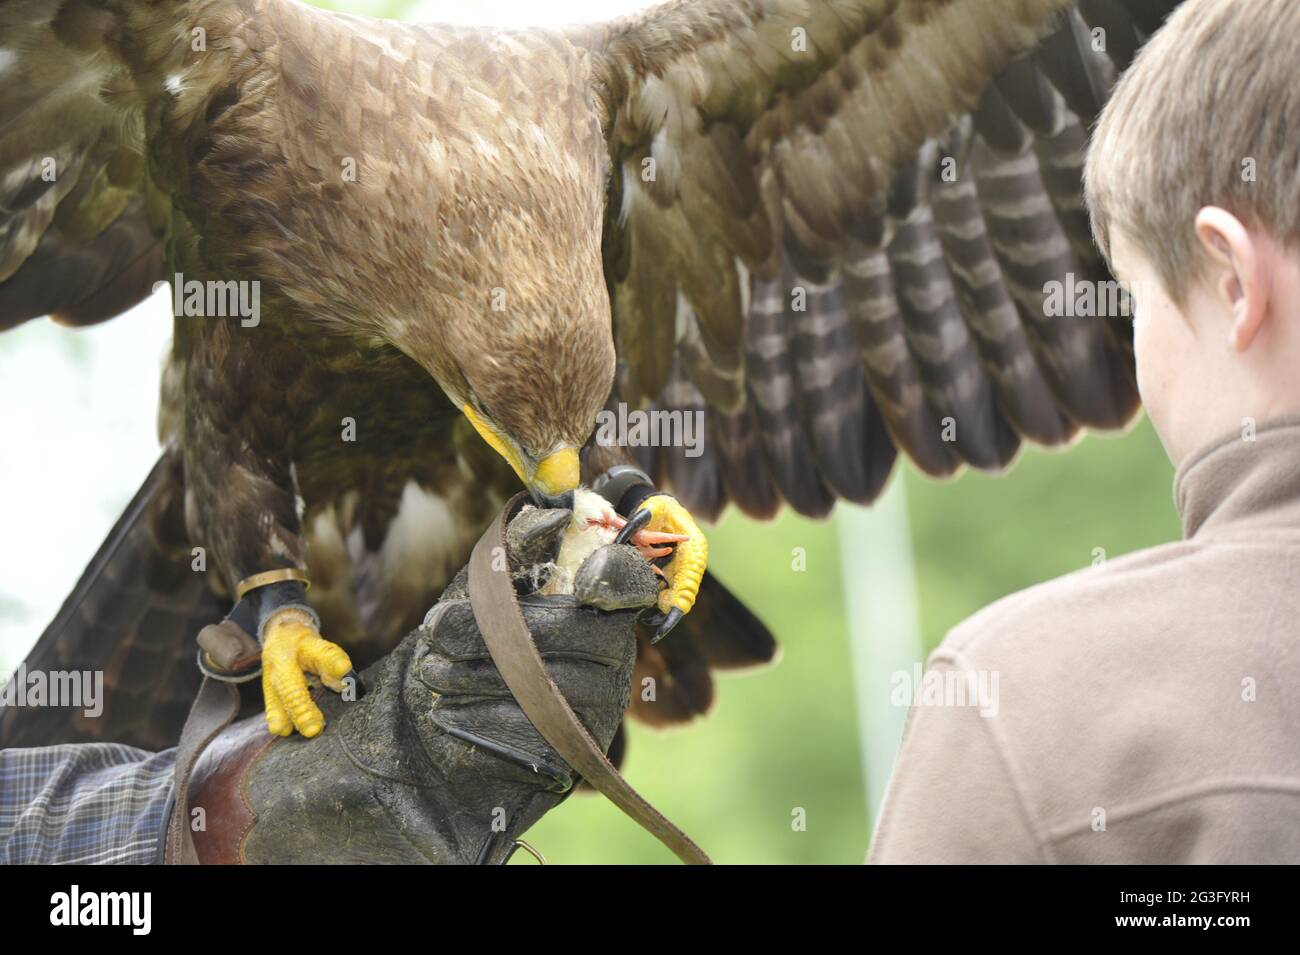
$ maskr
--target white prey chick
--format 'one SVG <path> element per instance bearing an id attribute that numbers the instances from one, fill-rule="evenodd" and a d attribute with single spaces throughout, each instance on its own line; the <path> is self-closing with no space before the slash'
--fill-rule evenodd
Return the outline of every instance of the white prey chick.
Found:
<path id="1" fill-rule="evenodd" d="M 574 578 L 579 568 L 590 555 L 602 547 L 613 543 L 627 521 L 619 515 L 604 497 L 581 486 L 574 493 L 573 517 L 562 537 L 553 573 L 541 592 L 545 594 L 572 594 Z M 689 539 L 686 535 L 649 531 L 642 529 L 634 534 L 630 541 L 648 561 L 671 553 L 671 545 Z"/>

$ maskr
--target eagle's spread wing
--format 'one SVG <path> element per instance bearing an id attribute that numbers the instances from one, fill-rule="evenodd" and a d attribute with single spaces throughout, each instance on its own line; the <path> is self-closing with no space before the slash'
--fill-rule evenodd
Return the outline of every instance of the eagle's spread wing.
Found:
<path id="1" fill-rule="evenodd" d="M 1126 338 L 1113 323 L 1045 317 L 1045 280 L 1105 277 L 1078 200 L 1084 131 L 1113 77 L 1173 2 L 1149 0 L 975 0 L 694 0 L 621 23 L 566 33 L 591 55 L 579 56 L 553 32 L 525 37 L 537 93 L 568 103 L 591 69 L 613 166 L 603 250 L 622 362 L 620 396 L 670 409 L 707 409 L 710 433 L 699 459 L 682 448 L 657 448 L 652 466 L 704 515 L 731 499 L 752 513 L 771 513 L 783 499 L 805 513 L 824 513 L 836 497 L 869 501 L 885 482 L 899 445 L 930 473 L 1005 464 L 1023 436 L 1047 443 L 1065 441 L 1082 425 L 1119 426 L 1136 407 Z M 197 319 L 181 326 L 168 388 L 186 394 L 176 454 L 150 480 L 32 659 L 100 662 L 139 687 L 186 662 L 196 611 L 220 612 L 182 555 L 181 501 L 195 500 L 209 549 L 231 580 L 269 564 L 263 551 L 301 542 L 290 468 L 319 508 L 361 492 L 377 546 L 402 500 L 414 462 L 426 461 L 399 415 L 379 406 L 362 455 L 339 442 L 336 422 L 359 407 L 337 376 L 423 420 L 458 413 L 365 319 L 381 299 L 402 317 L 420 315 L 450 252 L 473 266 L 486 256 L 473 242 L 435 242 L 426 208 L 394 188 L 425 131 L 457 142 L 456 186 L 491 172 L 471 104 L 497 106 L 529 91 L 480 35 L 354 21 L 283 1 L 9 0 L 0 12 L 0 329 L 48 312 L 81 323 L 108 317 L 142 298 L 165 269 L 267 281 L 268 306 L 256 349 L 227 325 Z M 651 719 L 681 719 L 708 707 L 711 668 L 770 657 L 770 638 L 732 605 L 706 602 L 684 622 L 708 633 L 644 650 L 641 662 L 673 696 Z M 127 696 L 94 732 L 163 734 L 161 694 Z M 339 151 L 371 157 L 357 189 L 332 179 Z M 25 737 L 14 713 L 0 720 L 0 742 L 50 740 L 46 720 Z M 188 37 L 202 15 L 210 27 L 208 53 L 195 57 Z M 1106 56 L 1094 52 L 1084 23 L 1106 25 Z M 376 238 L 377 255 L 358 255 L 353 226 Z M 353 337 L 314 334 L 322 311 Z M 86 651 L 120 632 L 151 637 Z M 482 217 L 477 211 L 454 220 L 471 238 Z M 280 409 L 282 393 L 304 427 L 297 435 Z M 590 157 L 575 135 L 548 139 Z M 166 709 L 174 720 L 184 709 L 174 691 Z M 516 195 L 505 165 L 501 194 Z M 709 606 L 734 630 L 711 625 Z"/>
<path id="2" fill-rule="evenodd" d="M 824 515 L 837 497 L 870 502 L 884 485 L 899 446 L 926 472 L 944 476 L 966 463 L 991 470 L 1007 465 L 1024 437 L 1047 445 L 1068 441 L 1081 426 L 1121 427 L 1137 409 L 1128 329 L 1116 322 L 1046 315 L 1045 282 L 1110 278 L 1090 238 L 1079 182 L 1087 131 L 1116 75 L 1175 2 L 1138 0 L 750 0 L 671 4 L 617 24 L 574 30 L 575 41 L 595 51 L 612 171 L 604 251 L 620 360 L 618 397 L 635 405 L 707 414 L 707 437 L 697 458 L 679 446 L 653 449 L 642 458 L 702 515 L 716 514 L 729 499 L 751 514 L 770 515 L 785 500 L 803 514 Z"/>
<path id="3" fill-rule="evenodd" d="M 143 299 L 164 275 L 163 235 L 171 203 L 155 188 L 146 171 L 145 127 L 147 102 L 114 40 L 119 21 L 113 12 L 79 3 L 50 3 L 45 0 L 10 0 L 0 7 L 0 232 L 0 330 L 46 314 L 75 325 L 105 320 Z"/>

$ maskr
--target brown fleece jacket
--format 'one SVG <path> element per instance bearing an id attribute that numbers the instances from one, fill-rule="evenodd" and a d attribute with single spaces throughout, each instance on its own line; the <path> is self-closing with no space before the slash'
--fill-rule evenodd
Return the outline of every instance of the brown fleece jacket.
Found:
<path id="1" fill-rule="evenodd" d="M 920 703 L 913 706 L 868 860 L 877 863 L 1300 863 L 1300 416 L 1266 422 L 1252 440 L 1235 433 L 1189 457 L 1175 477 L 1175 500 L 1184 525 L 1184 540 L 1124 556 L 1004 598 L 955 628 L 931 656 Z M 985 698 L 964 704 L 959 689 L 983 688 Z"/>

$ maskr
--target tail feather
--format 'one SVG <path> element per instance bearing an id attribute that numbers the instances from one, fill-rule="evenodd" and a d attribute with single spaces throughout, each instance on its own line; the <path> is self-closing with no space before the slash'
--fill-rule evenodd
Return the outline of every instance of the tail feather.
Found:
<path id="1" fill-rule="evenodd" d="M 712 574 L 705 574 L 695 606 L 666 640 L 651 646 L 646 633 L 642 633 L 633 681 L 631 713 L 641 722 L 660 727 L 688 722 L 709 712 L 714 698 L 713 670 L 736 670 L 772 663 L 777 655 L 777 644 L 766 626 Z"/>

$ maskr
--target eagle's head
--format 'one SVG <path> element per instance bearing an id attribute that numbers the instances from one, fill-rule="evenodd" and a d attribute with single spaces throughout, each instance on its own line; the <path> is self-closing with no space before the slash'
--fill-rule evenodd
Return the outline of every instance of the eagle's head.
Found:
<path id="1" fill-rule="evenodd" d="M 404 351 L 423 365 L 487 443 L 507 461 L 540 506 L 572 506 L 572 493 L 579 483 L 579 452 L 595 428 L 597 415 L 609 399 L 616 367 L 610 304 L 600 256 L 599 231 L 592 223 L 564 223 L 561 216 L 514 223 L 501 221 L 517 213 L 501 209 L 497 221 L 458 248 L 473 279 L 436 300 L 437 318 L 394 333 Z"/>
<path id="2" fill-rule="evenodd" d="M 362 252 L 379 287 L 367 283 L 368 294 L 390 306 L 378 316 L 380 335 L 427 370 L 490 446 L 504 457 L 540 504 L 569 503 L 579 482 L 579 454 L 612 390 L 615 362 L 611 310 L 601 246 L 610 163 L 600 120 L 601 106 L 573 52 L 547 41 L 494 34 L 464 53 L 471 59 L 447 58 L 438 69 L 454 71 L 460 92 L 423 135 L 403 130 L 405 139 L 423 144 L 404 158 L 391 181 L 374 173 L 365 216 L 357 215 L 372 240 Z M 423 122 L 428 90 L 413 88 L 411 123 Z M 346 258 L 351 275 L 364 264 L 355 252 Z M 518 56 L 518 43 L 533 44 L 528 57 Z"/>
<path id="3" fill-rule="evenodd" d="M 573 492 L 579 484 L 579 452 L 594 429 L 597 415 L 609 397 L 616 365 L 607 298 L 602 284 L 593 291 L 599 293 L 576 308 L 525 310 L 515 315 L 489 312 L 464 322 L 451 339 L 456 371 L 453 381 L 440 383 L 486 442 L 506 459 L 539 505 L 573 507 Z"/>

